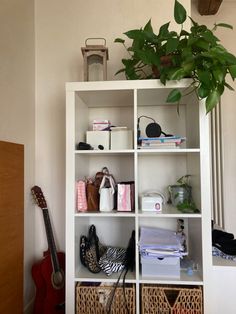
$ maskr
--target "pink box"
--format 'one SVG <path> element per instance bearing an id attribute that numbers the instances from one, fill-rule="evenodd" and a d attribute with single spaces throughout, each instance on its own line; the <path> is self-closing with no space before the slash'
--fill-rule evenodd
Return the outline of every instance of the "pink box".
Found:
<path id="1" fill-rule="evenodd" d="M 108 120 L 93 120 L 93 131 L 99 131 L 103 130 L 108 127 L 110 126 L 110 121 Z"/>

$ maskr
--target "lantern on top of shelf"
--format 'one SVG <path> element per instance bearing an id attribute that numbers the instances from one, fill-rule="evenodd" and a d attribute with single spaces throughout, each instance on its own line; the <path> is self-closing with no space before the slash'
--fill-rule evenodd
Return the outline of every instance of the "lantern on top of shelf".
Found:
<path id="1" fill-rule="evenodd" d="M 81 50 L 83 55 L 83 59 L 84 65 L 83 63 L 84 69 L 84 81 L 89 81 L 89 69 L 91 65 L 95 63 L 102 65 L 96 70 L 100 71 L 101 69 L 102 73 L 103 80 L 107 80 L 107 67 L 108 53 L 108 49 L 106 46 L 106 40 L 103 38 L 87 38 L 85 42 L 85 47 L 82 47 Z M 102 40 L 104 44 L 88 44 L 88 41 L 92 41 L 94 40 Z M 97 75 L 98 77 L 98 72 Z"/>

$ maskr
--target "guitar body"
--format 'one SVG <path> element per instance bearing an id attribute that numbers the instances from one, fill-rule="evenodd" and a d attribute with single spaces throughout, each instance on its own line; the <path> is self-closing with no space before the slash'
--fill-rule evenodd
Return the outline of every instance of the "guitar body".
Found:
<path id="1" fill-rule="evenodd" d="M 65 285 L 59 288 L 55 288 L 52 283 L 52 278 L 53 270 L 51 258 L 50 254 L 44 257 L 44 259 L 37 263 L 33 265 L 32 270 L 32 276 L 34 280 L 36 287 L 36 294 L 34 308 L 34 314 L 56 314 L 65 313 L 64 300 L 65 302 Z M 61 271 L 62 271 L 64 277 L 65 267 L 65 254 L 61 252 L 57 252 L 57 256 Z"/>

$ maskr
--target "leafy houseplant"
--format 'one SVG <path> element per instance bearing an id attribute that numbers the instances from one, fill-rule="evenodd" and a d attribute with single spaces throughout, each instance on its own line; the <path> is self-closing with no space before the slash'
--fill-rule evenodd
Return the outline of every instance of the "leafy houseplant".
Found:
<path id="1" fill-rule="evenodd" d="M 177 180 L 177 184 L 173 185 L 171 185 L 168 187 L 170 195 L 170 200 L 173 205 L 177 207 L 180 211 L 188 213 L 191 212 L 199 212 L 192 198 L 192 188 L 189 182 L 190 175 L 185 175 L 183 176 Z"/>
<path id="2" fill-rule="evenodd" d="M 218 27 L 224 27 L 233 29 L 231 25 L 223 23 L 215 24 L 212 30 L 208 29 L 205 25 L 200 25 L 190 18 L 192 25 L 190 31 L 184 30 L 183 25 L 186 20 L 187 16 L 185 8 L 176 0 L 175 0 L 174 11 L 174 18 L 177 23 L 182 25 L 181 29 L 179 33 L 169 30 L 169 22 L 161 26 L 158 35 L 154 33 L 150 20 L 143 28 L 130 30 L 124 33 L 132 42 L 130 47 L 127 46 L 124 39 L 116 37 L 115 42 L 122 43 L 130 56 L 126 59 L 121 59 L 124 66 L 116 74 L 124 72 L 127 79 L 143 79 L 160 78 L 160 81 L 165 85 L 168 80 L 179 80 L 186 77 L 192 78 L 192 82 L 187 89 L 185 94 L 195 92 L 200 100 L 206 98 L 206 113 L 210 112 L 217 104 L 226 87 L 231 90 L 234 90 L 226 81 L 226 76 L 229 74 L 233 80 L 236 78 L 236 57 L 230 53 L 220 44 L 220 40 L 213 34 Z M 168 96 L 167 102 L 179 103 L 183 95 L 178 89 L 173 89 Z"/>

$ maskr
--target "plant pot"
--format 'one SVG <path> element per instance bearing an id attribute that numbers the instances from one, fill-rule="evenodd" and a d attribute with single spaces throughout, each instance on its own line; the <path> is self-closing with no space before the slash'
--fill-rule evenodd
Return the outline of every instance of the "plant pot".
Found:
<path id="1" fill-rule="evenodd" d="M 160 57 L 161 65 L 161 67 L 168 67 L 172 66 L 172 56 L 170 55 L 166 55 L 168 56 L 164 56 Z M 154 78 L 159 79 L 160 77 L 160 72 L 157 66 L 155 65 L 152 66 L 153 76 Z"/>
<path id="2" fill-rule="evenodd" d="M 171 202 L 173 205 L 174 206 L 178 206 L 176 205 L 184 203 L 184 201 L 186 201 L 190 202 L 192 198 L 192 190 L 190 186 L 184 186 L 176 185 L 172 185 L 168 187 L 170 195 Z"/>

